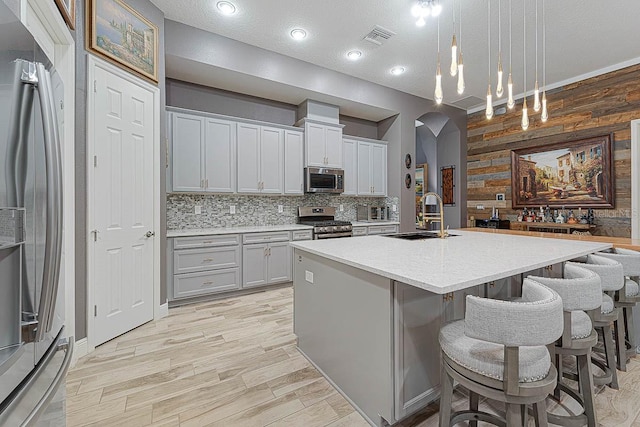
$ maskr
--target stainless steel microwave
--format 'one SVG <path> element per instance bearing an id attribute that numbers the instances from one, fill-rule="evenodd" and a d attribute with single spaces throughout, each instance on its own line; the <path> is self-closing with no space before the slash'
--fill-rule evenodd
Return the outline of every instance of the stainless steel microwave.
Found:
<path id="1" fill-rule="evenodd" d="M 344 190 L 344 171 L 341 169 L 335 169 L 311 167 L 307 167 L 305 170 L 305 193 L 342 193 Z"/>

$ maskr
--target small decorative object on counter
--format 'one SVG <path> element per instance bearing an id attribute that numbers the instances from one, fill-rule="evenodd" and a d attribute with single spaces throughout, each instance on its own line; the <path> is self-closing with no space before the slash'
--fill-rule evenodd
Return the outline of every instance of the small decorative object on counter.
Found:
<path id="1" fill-rule="evenodd" d="M 595 224 L 595 217 L 593 208 L 589 208 L 588 210 L 587 217 L 587 223 L 590 224 Z"/>
<path id="2" fill-rule="evenodd" d="M 557 224 L 561 224 L 565 223 L 565 218 L 562 212 L 560 212 L 557 216 L 555 220 L 555 221 Z"/>

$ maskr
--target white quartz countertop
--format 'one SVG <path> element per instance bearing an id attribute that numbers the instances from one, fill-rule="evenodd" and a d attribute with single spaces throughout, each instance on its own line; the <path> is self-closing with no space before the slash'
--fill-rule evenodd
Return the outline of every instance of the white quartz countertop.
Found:
<path id="1" fill-rule="evenodd" d="M 439 294 L 444 294 L 515 275 L 609 248 L 612 244 L 604 243 L 548 239 L 537 237 L 491 234 L 453 230 L 449 233 L 456 236 L 445 239 L 404 240 L 382 236 L 366 236 L 348 239 L 333 239 L 293 242 L 292 247 L 335 261 Z"/>
<path id="2" fill-rule="evenodd" d="M 211 235 L 236 234 L 260 232 L 294 231 L 299 230 L 313 230 L 312 226 L 296 224 L 288 224 L 284 225 L 260 226 L 225 227 L 198 229 L 167 230 L 167 238 L 178 237 L 202 236 Z"/>
<path id="3" fill-rule="evenodd" d="M 353 227 L 359 227 L 374 226 L 395 225 L 399 225 L 399 222 L 395 221 L 373 221 L 369 222 L 365 221 L 355 221 L 351 223 Z"/>

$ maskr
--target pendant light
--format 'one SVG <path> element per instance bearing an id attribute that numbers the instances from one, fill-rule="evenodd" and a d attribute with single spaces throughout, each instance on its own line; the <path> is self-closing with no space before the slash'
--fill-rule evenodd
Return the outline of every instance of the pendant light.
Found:
<path id="1" fill-rule="evenodd" d="M 535 17 L 535 53 L 536 57 L 535 62 L 535 76 L 536 76 L 535 80 L 534 89 L 534 108 L 533 106 L 535 112 L 539 112 L 541 108 L 540 98 L 540 94 L 538 82 L 538 21 L 538 0 L 536 0 L 535 3 L 536 10 Z"/>
<path id="2" fill-rule="evenodd" d="M 501 98 L 504 92 L 503 85 L 503 73 L 501 53 L 502 53 L 501 48 L 501 33 L 502 35 L 501 26 L 501 0 L 498 0 L 498 31 L 499 35 L 498 40 L 499 41 L 498 60 L 497 78 L 496 97 Z"/>
<path id="3" fill-rule="evenodd" d="M 451 48 L 451 57 L 450 76 L 456 76 L 458 71 L 457 56 L 458 58 L 457 52 L 458 48 L 456 39 L 455 28 L 455 0 L 452 8 L 453 22 L 453 32 Z"/>
<path id="4" fill-rule="evenodd" d="M 438 34 L 437 33 L 438 46 L 437 59 L 436 80 L 436 84 L 434 94 L 434 99 L 437 104 L 441 104 L 443 100 L 442 80 L 440 62 L 440 34 L 439 17 L 438 20 L 437 28 Z"/>
<path id="5" fill-rule="evenodd" d="M 463 69 L 463 65 L 462 42 L 462 9 L 461 2 L 459 2 L 459 40 L 460 44 L 459 46 L 458 69 L 458 73 L 457 92 L 460 96 L 463 94 L 465 89 L 465 85 Z"/>
<path id="6" fill-rule="evenodd" d="M 491 15 L 490 0 L 487 2 L 488 6 L 488 12 L 487 16 L 488 28 L 488 51 L 489 65 L 488 69 L 489 73 L 488 78 L 488 88 L 486 98 L 486 109 L 485 114 L 487 119 L 492 119 L 494 112 L 492 102 L 491 77 L 491 32 L 490 30 L 491 26 L 490 19 Z"/>
<path id="7" fill-rule="evenodd" d="M 543 74 L 543 82 L 542 103 L 542 107 L 541 120 L 543 123 L 547 122 L 548 118 L 547 102 L 546 95 L 546 32 L 545 9 L 545 0 L 542 0 L 542 20 L 543 30 L 542 28 L 543 46 L 542 48 L 543 52 L 542 64 Z"/>
<path id="8" fill-rule="evenodd" d="M 526 0 L 523 4 L 524 11 L 523 14 L 523 29 L 524 27 L 523 36 L 523 42 L 524 74 L 524 92 L 523 102 L 522 117 L 521 124 L 522 130 L 527 130 L 529 126 L 529 122 L 527 105 L 526 100 L 527 96 L 526 95 Z"/>
<path id="9" fill-rule="evenodd" d="M 508 90 L 508 100 L 507 105 L 509 109 L 513 109 L 515 106 L 515 101 L 513 95 L 512 65 L 512 0 L 509 0 L 509 73 L 507 86 Z"/>

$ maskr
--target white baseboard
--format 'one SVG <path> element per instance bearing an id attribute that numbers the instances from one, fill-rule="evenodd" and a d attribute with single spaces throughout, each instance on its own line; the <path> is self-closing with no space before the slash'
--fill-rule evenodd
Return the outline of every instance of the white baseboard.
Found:
<path id="1" fill-rule="evenodd" d="M 71 366 L 73 367 L 77 363 L 78 359 L 88 354 L 88 342 L 87 338 L 83 338 L 75 342 L 74 351 L 72 358 Z"/>
<path id="2" fill-rule="evenodd" d="M 158 319 L 155 320 L 157 320 L 168 316 L 169 312 L 169 309 L 168 302 L 164 302 L 166 303 L 160 305 L 159 307 L 158 314 Z"/>

